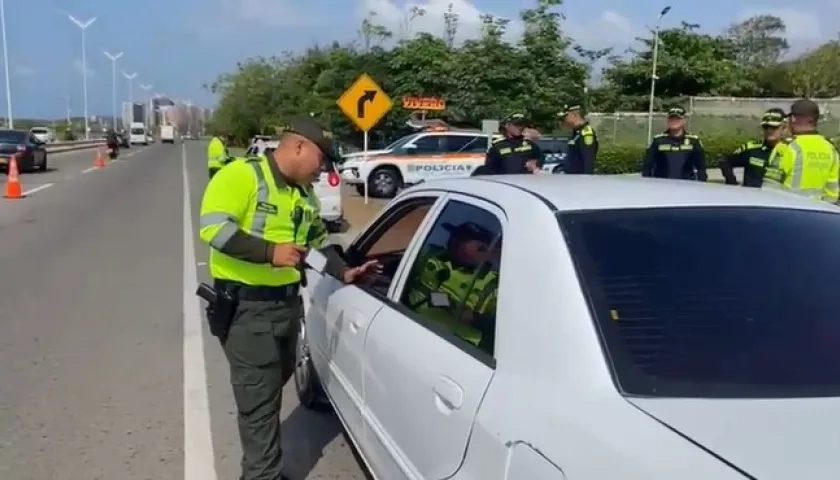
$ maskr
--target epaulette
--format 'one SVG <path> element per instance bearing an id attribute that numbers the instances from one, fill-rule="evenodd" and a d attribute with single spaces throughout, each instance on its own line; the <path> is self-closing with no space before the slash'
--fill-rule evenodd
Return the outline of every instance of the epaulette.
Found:
<path id="1" fill-rule="evenodd" d="M 746 143 L 743 146 L 744 149 L 750 149 L 761 148 L 764 144 L 763 142 L 753 141 L 755 140 L 751 140 Z"/>
<path id="2" fill-rule="evenodd" d="M 653 138 L 661 138 L 666 137 L 669 135 L 666 133 L 665 133 L 654 134 Z"/>
<path id="3" fill-rule="evenodd" d="M 505 139 L 506 138 L 503 137 L 499 138 L 493 139 L 492 144 L 495 144 L 505 140 Z"/>
<path id="4" fill-rule="evenodd" d="M 587 135 L 592 134 L 594 134 L 594 130 L 591 126 L 587 124 L 581 130 L 581 134 Z"/>
<path id="5" fill-rule="evenodd" d="M 685 137 L 691 139 L 695 139 L 695 140 L 699 139 L 699 136 L 694 134 L 687 134 L 686 132 Z"/>

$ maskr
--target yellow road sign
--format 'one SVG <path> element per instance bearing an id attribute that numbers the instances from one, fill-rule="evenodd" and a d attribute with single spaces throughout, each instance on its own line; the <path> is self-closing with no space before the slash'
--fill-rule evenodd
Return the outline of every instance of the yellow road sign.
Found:
<path id="1" fill-rule="evenodd" d="M 392 101 L 377 83 L 367 74 L 362 74 L 341 96 L 336 102 L 343 113 L 363 131 L 369 131 L 379 122 L 392 107 Z"/>

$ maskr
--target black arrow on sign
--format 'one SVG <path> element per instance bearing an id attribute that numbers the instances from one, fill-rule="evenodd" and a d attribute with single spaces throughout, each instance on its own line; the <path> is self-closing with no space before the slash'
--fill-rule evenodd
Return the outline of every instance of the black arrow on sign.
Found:
<path id="1" fill-rule="evenodd" d="M 365 118 L 365 105 L 373 101 L 377 94 L 377 90 L 366 90 L 361 97 L 357 100 L 357 116 L 360 120 Z"/>

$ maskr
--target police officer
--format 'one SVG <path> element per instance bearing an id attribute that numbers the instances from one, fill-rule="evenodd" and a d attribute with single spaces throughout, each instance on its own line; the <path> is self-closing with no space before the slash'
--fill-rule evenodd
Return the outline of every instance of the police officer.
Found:
<path id="1" fill-rule="evenodd" d="M 789 115 L 789 127 L 793 137 L 779 143 L 774 149 L 769 159 L 764 181 L 765 187 L 781 189 L 807 197 L 837 203 L 840 177 L 840 160 L 837 150 L 831 142 L 817 131 L 817 127 L 820 114 L 818 105 L 811 100 L 801 99 L 792 104 Z"/>
<path id="2" fill-rule="evenodd" d="M 783 137 L 785 130 L 784 125 L 786 114 L 781 108 L 771 108 L 762 116 L 761 125 L 763 132 L 763 139 L 759 141 L 751 141 L 742 145 L 731 154 L 724 157 L 720 165 L 721 171 L 726 183 L 732 185 L 738 185 L 733 168 L 743 168 L 743 186 L 760 188 L 762 185 L 767 162 L 773 149 Z"/>
<path id="3" fill-rule="evenodd" d="M 207 159 L 210 179 L 228 162 L 229 155 L 226 143 L 218 136 L 214 136 L 209 143 L 207 150 Z M 228 136 L 228 141 L 230 140 L 230 136 Z"/>
<path id="4" fill-rule="evenodd" d="M 511 174 L 534 173 L 541 169 L 542 155 L 539 146 L 533 141 L 524 138 L 523 133 L 528 124 L 525 115 L 516 113 L 507 117 L 500 122 L 500 129 L 505 138 L 494 143 L 487 152 L 484 166 L 473 174 Z"/>
<path id="5" fill-rule="evenodd" d="M 564 164 L 564 174 L 594 174 L 595 166 L 599 145 L 596 133 L 589 123 L 584 117 L 580 103 L 564 104 L 564 106 L 558 114 L 563 126 L 572 130 L 572 134 L 568 142 L 568 149 Z"/>
<path id="6" fill-rule="evenodd" d="M 310 184 L 319 174 L 322 162 L 332 160 L 332 142 L 313 118 L 301 117 L 290 122 L 290 128 L 281 137 L 278 148 L 268 157 L 262 156 L 234 160 L 210 179 L 202 200 L 200 222 L 200 238 L 211 246 L 209 266 L 215 292 L 226 300 L 208 308 L 211 330 L 220 340 L 230 365 L 230 376 L 238 414 L 238 425 L 243 454 L 241 480 L 276 480 L 285 478 L 280 469 L 281 462 L 279 408 L 282 388 L 293 372 L 295 342 L 303 312 L 300 296 L 301 266 L 307 249 L 320 246 L 328 235 L 319 215 L 320 204 Z M 343 264 L 334 268 L 336 276 L 349 283 L 379 267 L 375 262 L 368 262 L 359 267 L 349 268 Z"/>
<path id="7" fill-rule="evenodd" d="M 442 227 L 450 233 L 445 250 L 428 252 L 425 259 L 420 262 L 419 281 L 413 283 L 417 286 L 408 293 L 408 306 L 417 313 L 422 312 L 424 317 L 436 321 L 456 335 L 492 355 L 494 346 L 495 306 L 498 289 L 498 269 L 492 264 L 498 261 L 498 247 L 493 251 L 495 236 L 485 228 L 473 222 L 465 222 L 457 225 L 446 223 Z M 446 296 L 444 303 L 434 294 Z M 461 311 L 456 310 L 463 300 L 464 304 Z"/>
<path id="8" fill-rule="evenodd" d="M 669 109 L 665 132 L 657 135 L 653 138 L 642 164 L 642 176 L 662 178 L 697 180 L 705 182 L 707 179 L 705 152 L 698 136 L 687 133 L 685 129 L 686 113 L 682 106 Z"/>

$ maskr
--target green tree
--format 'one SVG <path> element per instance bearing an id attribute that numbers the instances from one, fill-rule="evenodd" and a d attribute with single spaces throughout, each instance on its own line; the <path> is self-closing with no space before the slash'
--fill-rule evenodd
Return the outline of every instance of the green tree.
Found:
<path id="1" fill-rule="evenodd" d="M 771 15 L 757 15 L 732 25 L 726 30 L 724 37 L 730 41 L 734 50 L 735 60 L 739 65 L 752 68 L 767 66 L 777 64 L 789 49 L 789 44 L 785 37 L 786 31 L 786 25 L 781 18 Z"/>

